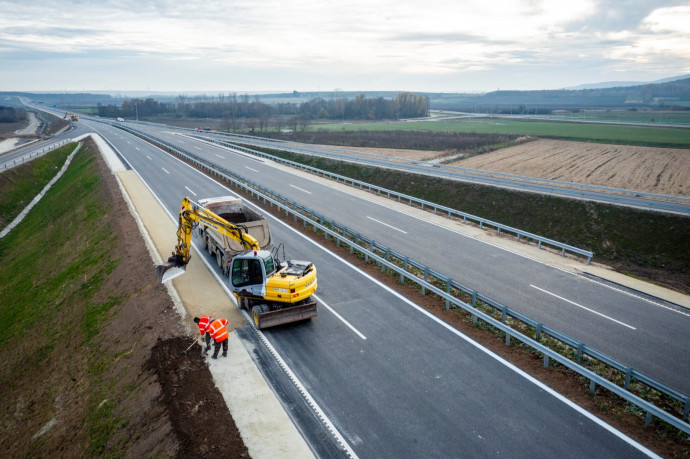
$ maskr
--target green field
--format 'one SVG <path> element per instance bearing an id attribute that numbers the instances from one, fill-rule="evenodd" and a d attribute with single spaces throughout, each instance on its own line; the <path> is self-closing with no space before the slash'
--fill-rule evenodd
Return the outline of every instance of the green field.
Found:
<path id="1" fill-rule="evenodd" d="M 683 148 L 690 148 L 690 128 L 676 128 L 602 124 L 537 121 L 486 117 L 438 121 L 412 121 L 400 122 L 347 124 L 343 123 L 314 125 L 309 129 L 350 130 L 423 130 L 443 132 L 456 132 L 489 133 L 524 135 L 593 142 Z"/>

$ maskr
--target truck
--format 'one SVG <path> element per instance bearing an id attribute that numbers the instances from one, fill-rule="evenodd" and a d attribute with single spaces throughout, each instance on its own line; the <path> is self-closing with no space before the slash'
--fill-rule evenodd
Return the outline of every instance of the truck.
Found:
<path id="1" fill-rule="evenodd" d="M 229 286 L 240 307 L 249 312 L 256 327 L 261 329 L 292 322 L 308 320 L 317 315 L 317 304 L 312 297 L 317 289 L 317 270 L 312 262 L 299 260 L 281 260 L 278 256 L 282 243 L 270 251 L 262 249 L 260 243 L 249 231 L 248 222 L 236 224 L 211 211 L 213 207 L 227 216 L 236 208 L 227 204 L 231 197 L 211 198 L 205 201 L 205 206 L 184 197 L 180 207 L 177 234 L 177 245 L 167 262 L 156 267 L 160 283 L 166 282 L 184 273 L 191 258 L 191 241 L 193 230 L 198 227 L 205 228 L 202 234 L 204 242 L 214 244 L 217 261 L 218 257 L 219 240 L 228 245 L 222 247 L 229 254 L 236 253 L 228 259 L 221 259 L 221 265 L 227 265 Z M 223 237 L 218 239 L 211 236 L 214 232 Z M 270 230 L 266 227 L 268 236 L 270 242 Z"/>
<path id="2" fill-rule="evenodd" d="M 220 217 L 224 220 L 242 228 L 243 231 L 257 240 L 261 250 L 271 250 L 273 246 L 271 234 L 268 222 L 263 216 L 245 204 L 241 199 L 230 196 L 221 196 L 197 200 L 198 204 Z M 246 250 L 240 242 L 201 222 L 198 228 L 198 233 L 207 251 L 216 259 L 216 263 L 225 276 L 229 276 L 229 263 L 234 256 Z"/>

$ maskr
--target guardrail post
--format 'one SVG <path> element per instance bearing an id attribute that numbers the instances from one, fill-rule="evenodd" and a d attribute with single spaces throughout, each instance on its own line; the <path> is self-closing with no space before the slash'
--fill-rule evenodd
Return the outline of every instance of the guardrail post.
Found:
<path id="1" fill-rule="evenodd" d="M 584 344 L 580 342 L 577 347 L 577 363 L 579 364 L 581 363 L 581 359 L 584 346 Z"/>
<path id="2" fill-rule="evenodd" d="M 428 268 L 426 265 L 424 268 L 424 281 L 427 282 L 428 280 Z M 422 286 L 422 296 L 425 296 L 426 292 L 426 290 L 424 286 Z"/>
<path id="3" fill-rule="evenodd" d="M 649 427 L 652 421 L 652 414 L 648 411 L 646 412 L 645 425 L 647 427 Z"/>
<path id="4" fill-rule="evenodd" d="M 549 364 L 549 356 L 545 354 L 544 357 L 544 365 L 543 363 L 544 368 L 548 368 Z"/>
<path id="5" fill-rule="evenodd" d="M 506 320 L 507 312 L 507 307 L 504 305 L 501 306 L 502 313 L 501 322 L 505 324 Z"/>
<path id="6" fill-rule="evenodd" d="M 451 279 L 449 278 L 447 278 L 446 283 L 446 292 L 449 296 L 450 295 L 451 283 Z M 446 298 L 445 310 L 448 310 L 450 307 L 450 301 L 447 299 Z"/>
<path id="7" fill-rule="evenodd" d="M 541 249 L 542 247 L 541 248 L 542 244 L 542 241 L 540 241 L 542 240 L 538 241 L 538 248 Z"/>
<path id="8" fill-rule="evenodd" d="M 628 389 L 631 381 L 632 373 L 633 370 L 632 367 L 628 367 L 626 371 L 625 385 L 623 386 L 627 389 Z"/>
<path id="9" fill-rule="evenodd" d="M 688 420 L 688 415 L 690 411 L 690 396 L 687 396 L 685 400 L 684 412 L 683 417 L 684 420 Z"/>
<path id="10" fill-rule="evenodd" d="M 404 262 L 404 271 L 407 272 L 408 268 L 408 257 L 405 257 Z M 403 284 L 404 282 L 404 277 L 401 273 L 400 280 L 400 284 Z"/>
<path id="11" fill-rule="evenodd" d="M 535 341 L 539 342 L 539 340 L 542 330 L 542 323 L 538 323 L 535 330 Z"/>
<path id="12" fill-rule="evenodd" d="M 594 379 L 593 378 L 590 382 L 590 386 L 589 390 L 590 394 L 594 395 L 595 389 L 596 387 L 596 383 Z"/>

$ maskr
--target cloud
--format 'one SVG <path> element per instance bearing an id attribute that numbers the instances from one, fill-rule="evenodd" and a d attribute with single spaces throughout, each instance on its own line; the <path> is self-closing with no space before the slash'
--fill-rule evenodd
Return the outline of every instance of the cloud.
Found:
<path id="1" fill-rule="evenodd" d="M 690 17 L 687 4 L 677 1 L 625 0 L 578 1 L 548 0 L 428 0 L 344 0 L 340 2 L 305 0 L 252 2 L 248 0 L 219 1 L 185 0 L 56 2 L 44 0 L 26 0 L 20 4 L 0 0 L 0 57 L 8 66 L 15 62 L 70 63 L 90 61 L 95 69 L 105 72 L 97 84 L 109 80 L 114 88 L 123 81 L 131 81 L 132 68 L 145 62 L 149 74 L 164 75 L 168 85 L 209 85 L 228 80 L 233 84 L 297 85 L 318 85 L 351 88 L 347 83 L 380 81 L 438 84 L 472 80 L 481 85 L 492 71 L 510 87 L 516 76 L 532 74 L 533 85 L 567 76 L 627 73 L 631 79 L 643 79 L 646 71 L 652 79 L 671 75 L 689 67 L 688 28 Z M 557 86 L 577 85 L 583 81 L 565 81 Z M 95 73 L 79 67 L 92 78 Z M 176 72 L 181 79 L 173 83 Z M 7 68 L 0 76 L 10 75 Z"/>

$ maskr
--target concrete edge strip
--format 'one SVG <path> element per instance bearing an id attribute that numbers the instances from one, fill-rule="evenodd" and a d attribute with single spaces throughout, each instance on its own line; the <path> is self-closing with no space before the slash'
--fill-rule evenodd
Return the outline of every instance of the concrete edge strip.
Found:
<path id="1" fill-rule="evenodd" d="M 78 152 L 83 144 L 80 142 L 72 153 L 68 157 L 60 170 L 42 190 L 20 213 L 17 217 L 0 232 L 0 238 L 4 237 L 26 217 L 31 209 L 40 201 L 45 194 L 53 185 L 66 171 L 76 153 Z"/>

